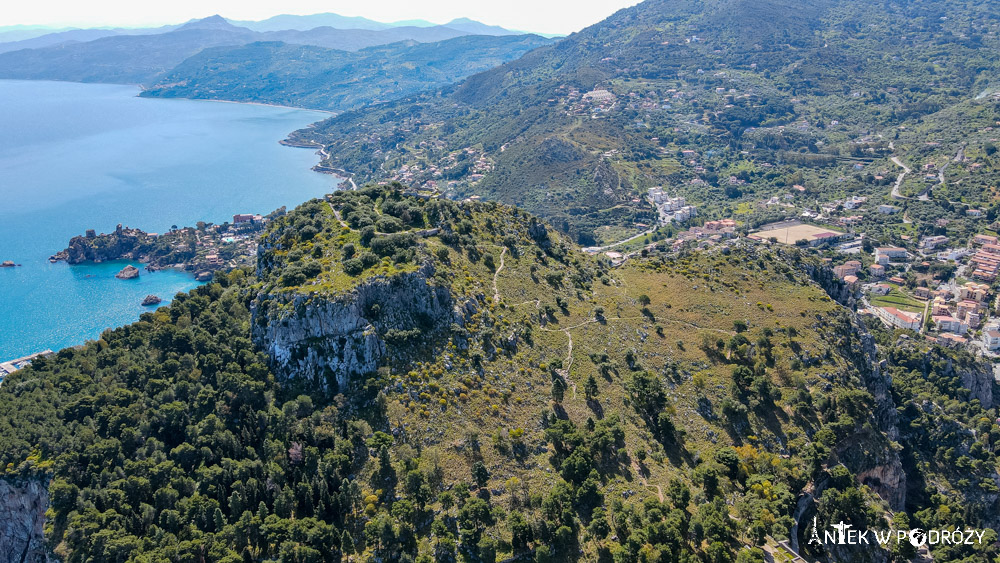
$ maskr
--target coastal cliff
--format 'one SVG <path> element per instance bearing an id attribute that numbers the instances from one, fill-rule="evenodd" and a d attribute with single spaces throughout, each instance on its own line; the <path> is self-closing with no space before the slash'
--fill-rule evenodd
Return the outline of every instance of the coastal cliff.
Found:
<path id="1" fill-rule="evenodd" d="M 120 223 L 113 233 L 97 235 L 94 230 L 89 230 L 85 235 L 73 237 L 70 241 L 66 249 L 54 255 L 49 259 L 54 261 L 63 260 L 72 265 L 87 262 L 99 263 L 116 260 L 137 260 L 145 262 L 150 261 L 149 254 L 154 250 L 156 237 L 139 229 L 123 227 Z"/>
<path id="2" fill-rule="evenodd" d="M 46 483 L 38 479 L 25 479 L 10 480 L 0 477 L 0 561 L 16 563 L 44 563 L 51 560 L 47 554 L 43 532 L 46 511 L 49 505 L 49 496 Z"/>

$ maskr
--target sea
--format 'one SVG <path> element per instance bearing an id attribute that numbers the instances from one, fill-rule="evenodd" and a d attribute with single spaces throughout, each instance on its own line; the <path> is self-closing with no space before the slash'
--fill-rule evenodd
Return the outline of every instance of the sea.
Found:
<path id="1" fill-rule="evenodd" d="M 145 295 L 158 295 L 167 305 L 174 295 L 199 285 L 190 274 L 177 271 L 143 272 L 137 280 L 118 280 L 115 275 L 127 262 L 82 265 L 50 264 L 47 257 L 66 247 L 70 238 L 86 231 L 112 232 L 119 223 L 152 232 L 164 232 L 172 226 L 193 226 L 199 221 L 222 223 L 238 213 L 268 213 L 284 205 L 291 209 L 304 201 L 334 191 L 340 179 L 310 170 L 319 160 L 314 151 L 279 145 L 288 133 L 330 116 L 321 112 L 268 106 L 202 101 L 140 98 L 138 86 L 0 80 L 0 262 L 10 260 L 21 266 L 0 269 L 0 362 L 49 349 L 57 350 L 97 338 L 103 330 L 129 324 L 151 308 L 140 305 Z"/>

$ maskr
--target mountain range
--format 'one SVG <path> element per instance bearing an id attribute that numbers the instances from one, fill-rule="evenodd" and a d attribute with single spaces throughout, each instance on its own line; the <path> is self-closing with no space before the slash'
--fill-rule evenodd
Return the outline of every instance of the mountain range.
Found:
<path id="1" fill-rule="evenodd" d="M 257 31 L 234 25 L 218 15 L 165 30 L 78 30 L 61 32 L 7 44 L 7 53 L 0 46 L 0 78 L 38 79 L 141 84 L 153 86 L 147 95 L 168 96 L 189 95 L 193 97 L 262 102 L 341 110 L 445 85 L 466 76 L 517 58 L 532 48 L 552 42 L 537 36 L 520 35 L 465 19 L 452 22 L 455 26 L 383 26 L 379 29 L 341 29 L 325 26 L 297 29 Z M 318 16 L 290 16 L 264 22 L 260 29 L 268 29 L 290 18 L 302 28 L 319 22 L 356 25 L 338 20 L 339 16 L 326 14 Z"/>
<path id="2" fill-rule="evenodd" d="M 326 41 L 322 46 L 349 50 L 410 39 L 422 41 L 445 39 L 462 35 L 512 35 L 520 33 L 466 18 L 458 18 L 444 24 L 436 24 L 423 20 L 411 20 L 392 23 L 383 23 L 361 17 L 349 17 L 331 13 L 308 15 L 280 15 L 258 21 L 225 19 L 232 26 L 263 33 L 300 31 L 305 32 L 325 27 L 325 38 L 312 41 Z M 41 26 L 10 26 L 0 29 L 0 53 L 25 49 L 31 49 L 78 42 L 86 42 L 105 37 L 125 35 L 146 35 L 166 33 L 184 26 L 200 25 L 196 19 L 184 24 L 168 25 L 150 28 L 48 28 Z M 309 35 L 298 34 L 305 39 L 304 44 L 319 44 L 309 42 Z M 340 38 L 334 38 L 334 30 L 344 32 Z M 272 35 L 269 40 L 286 40 Z M 357 33 L 361 31 L 386 33 Z M 208 18 L 216 21 L 220 17 Z M 291 32 L 288 37 L 296 37 Z"/>
<path id="3" fill-rule="evenodd" d="M 411 40 L 352 52 L 276 42 L 258 42 L 236 47 L 208 48 L 189 58 L 145 88 L 141 95 L 148 97 L 177 97 L 258 102 L 336 111 L 344 111 L 370 104 L 387 101 L 428 89 L 447 85 L 476 72 L 497 66 L 535 48 L 549 44 L 551 40 L 531 35 L 509 35 L 505 36 L 463 36 L 439 42 L 421 43 Z"/>

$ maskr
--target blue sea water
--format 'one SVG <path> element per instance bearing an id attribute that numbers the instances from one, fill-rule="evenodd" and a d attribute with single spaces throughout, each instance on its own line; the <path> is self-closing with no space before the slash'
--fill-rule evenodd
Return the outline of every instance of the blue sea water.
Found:
<path id="1" fill-rule="evenodd" d="M 65 247 L 69 239 L 91 228 L 108 233 L 119 223 L 161 233 L 173 225 L 193 225 L 198 221 L 223 222 L 242 212 L 267 213 L 283 205 L 290 208 L 334 189 L 339 179 L 309 170 L 318 158 L 311 150 L 288 148 L 277 143 L 291 131 L 327 117 L 323 113 L 283 108 L 198 101 L 137 98 L 137 87 L 53 82 L 0 80 L 0 261 L 11 260 L 23 266 L 0 269 L 0 362 L 46 349 L 56 350 L 95 338 L 105 329 L 134 322 L 145 309 L 140 304 L 145 295 L 156 294 L 168 302 L 175 294 L 198 285 L 190 275 L 177 271 L 143 272 L 138 280 L 123 281 L 113 277 L 126 263 L 69 266 L 64 263 L 50 264 L 46 258 Z"/>

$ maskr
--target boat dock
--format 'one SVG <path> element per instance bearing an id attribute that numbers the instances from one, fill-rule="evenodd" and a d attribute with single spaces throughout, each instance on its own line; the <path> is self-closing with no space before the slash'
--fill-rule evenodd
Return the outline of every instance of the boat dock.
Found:
<path id="1" fill-rule="evenodd" d="M 31 361 L 39 357 L 45 356 L 53 354 L 53 350 L 46 350 L 41 352 L 4 362 L 0 362 L 0 383 L 7 376 L 24 367 L 30 365 Z"/>

